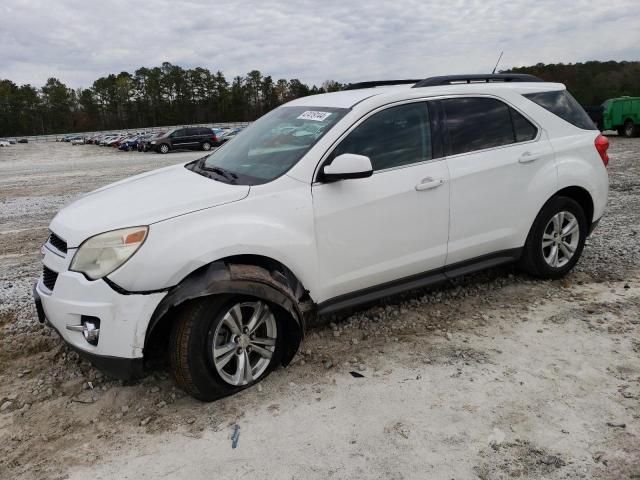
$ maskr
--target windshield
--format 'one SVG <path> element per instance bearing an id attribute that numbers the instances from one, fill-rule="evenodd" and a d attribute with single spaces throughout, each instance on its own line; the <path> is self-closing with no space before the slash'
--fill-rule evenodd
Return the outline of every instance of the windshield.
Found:
<path id="1" fill-rule="evenodd" d="M 210 172 L 224 172 L 220 179 L 232 183 L 253 185 L 265 183 L 282 175 L 300 160 L 305 154 L 348 110 L 344 109 L 323 107 L 280 107 L 265 115 L 237 135 L 232 142 L 227 143 L 211 155 L 191 165 L 191 169 L 199 173 Z"/>

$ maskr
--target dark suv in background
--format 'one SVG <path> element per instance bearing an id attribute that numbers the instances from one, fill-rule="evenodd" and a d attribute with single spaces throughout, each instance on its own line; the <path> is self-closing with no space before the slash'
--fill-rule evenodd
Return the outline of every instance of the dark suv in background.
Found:
<path id="1" fill-rule="evenodd" d="M 171 150 L 178 149 L 201 149 L 206 151 L 210 150 L 213 146 L 218 146 L 220 142 L 218 138 L 210 128 L 200 127 L 187 127 L 170 130 L 163 135 L 156 138 L 150 142 L 151 148 L 160 153 L 167 153 Z"/>

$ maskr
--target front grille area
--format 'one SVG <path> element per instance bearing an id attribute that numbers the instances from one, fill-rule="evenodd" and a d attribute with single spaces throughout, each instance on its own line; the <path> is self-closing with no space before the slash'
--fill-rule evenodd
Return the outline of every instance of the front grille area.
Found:
<path id="1" fill-rule="evenodd" d="M 67 252 L 67 243 L 55 234 L 56 233 L 51 232 L 48 242 L 52 245 L 57 249 L 62 252 L 66 254 Z"/>
<path id="2" fill-rule="evenodd" d="M 58 277 L 58 273 L 53 271 L 45 266 L 43 268 L 43 284 L 51 291 L 53 291 Z"/>

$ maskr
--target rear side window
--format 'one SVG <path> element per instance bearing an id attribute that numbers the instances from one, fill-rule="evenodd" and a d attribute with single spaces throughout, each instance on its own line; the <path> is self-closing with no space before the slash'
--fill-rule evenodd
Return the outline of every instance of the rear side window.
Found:
<path id="1" fill-rule="evenodd" d="M 420 102 L 392 107 L 375 114 L 368 118 L 347 136 L 336 148 L 332 153 L 332 158 L 345 153 L 364 155 L 370 158 L 374 171 L 382 170 L 416 163 L 432 159 L 432 152 L 428 109 L 426 103 Z"/>
<path id="2" fill-rule="evenodd" d="M 555 91 L 526 94 L 524 96 L 564 120 L 579 128 L 589 130 L 596 130 L 597 128 L 591 119 L 581 106 L 568 91 L 564 90 Z"/>
<path id="3" fill-rule="evenodd" d="M 445 113 L 449 137 L 448 155 L 453 155 L 503 146 L 535 139 L 538 131 L 536 127 L 520 113 L 497 99 L 476 97 L 458 98 L 447 99 L 442 101 Z"/>
<path id="4" fill-rule="evenodd" d="M 455 98 L 442 101 L 446 116 L 446 123 L 449 135 L 449 154 L 453 155 L 511 144 L 515 141 L 509 108 L 505 103 L 489 98 Z"/>
<path id="5" fill-rule="evenodd" d="M 537 128 L 533 124 L 517 111 L 511 108 L 509 108 L 513 125 L 514 133 L 516 142 L 520 142 L 533 140 L 537 135 Z"/>

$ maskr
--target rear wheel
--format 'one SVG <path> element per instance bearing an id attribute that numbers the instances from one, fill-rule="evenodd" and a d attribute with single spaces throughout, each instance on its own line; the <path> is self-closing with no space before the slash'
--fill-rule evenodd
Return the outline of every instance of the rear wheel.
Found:
<path id="1" fill-rule="evenodd" d="M 631 138 L 636 136 L 636 127 L 632 121 L 631 120 L 627 120 L 624 124 L 622 131 L 622 135 L 627 138 Z"/>
<path id="2" fill-rule="evenodd" d="M 573 199 L 567 197 L 557 196 L 548 201 L 539 213 L 532 226 L 527 239 L 521 261 L 522 268 L 532 275 L 543 278 L 560 278 L 570 271 L 577 262 L 581 255 L 588 231 L 588 223 L 582 207 Z"/>
<path id="3" fill-rule="evenodd" d="M 207 151 L 209 151 L 210 150 L 212 146 L 210 142 L 203 142 L 202 146 L 202 150 Z"/>
<path id="4" fill-rule="evenodd" d="M 190 302 L 183 310 L 174 326 L 170 340 L 170 367 L 177 384 L 191 395 L 201 400 L 209 401 L 233 394 L 265 378 L 278 363 L 280 355 L 279 323 L 272 307 L 262 300 L 244 296 L 212 296 Z"/>

